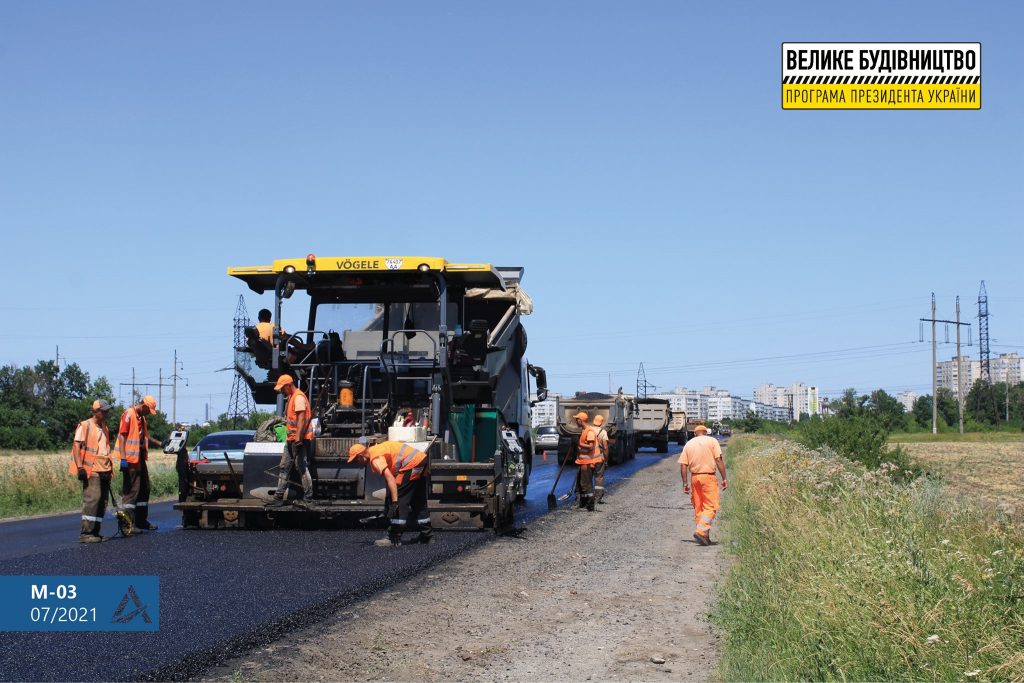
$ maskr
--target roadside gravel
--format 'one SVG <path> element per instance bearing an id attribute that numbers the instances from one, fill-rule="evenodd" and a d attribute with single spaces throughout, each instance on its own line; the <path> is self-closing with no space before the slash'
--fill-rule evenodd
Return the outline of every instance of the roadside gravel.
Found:
<path id="1" fill-rule="evenodd" d="M 683 496 L 675 457 L 670 456 L 614 487 L 595 513 L 566 508 L 535 520 L 518 535 L 499 538 L 344 610 L 323 621 L 207 672 L 206 680 L 305 680 L 530 681 L 595 680 L 702 681 L 715 676 L 719 642 L 706 620 L 714 593 L 725 568 L 726 555 L 719 546 L 701 547 L 692 540 L 693 512 L 688 499 Z M 380 550 L 383 563 L 391 553 L 417 552 L 417 546 Z"/>

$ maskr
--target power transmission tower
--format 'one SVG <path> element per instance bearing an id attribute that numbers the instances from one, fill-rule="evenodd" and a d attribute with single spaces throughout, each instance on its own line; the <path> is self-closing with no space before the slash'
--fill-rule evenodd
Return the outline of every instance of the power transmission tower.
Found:
<path id="1" fill-rule="evenodd" d="M 979 352 L 981 368 L 981 379 L 986 383 L 991 384 L 990 352 L 989 340 L 988 299 L 984 280 L 981 281 L 978 300 L 979 342 Z"/>
<path id="2" fill-rule="evenodd" d="M 658 388 L 654 385 L 647 382 L 643 363 L 641 363 L 638 370 L 637 381 L 637 389 L 636 387 L 637 398 L 643 399 L 647 398 L 648 390 L 652 390 Z"/>
<path id="3" fill-rule="evenodd" d="M 251 326 L 243 296 L 240 294 L 233 322 L 234 326 L 233 355 L 235 372 L 227 414 L 233 425 L 236 429 L 251 416 L 255 408 L 248 386 L 243 379 L 242 372 L 251 373 L 251 356 L 247 351 L 244 331 L 246 327 Z"/>

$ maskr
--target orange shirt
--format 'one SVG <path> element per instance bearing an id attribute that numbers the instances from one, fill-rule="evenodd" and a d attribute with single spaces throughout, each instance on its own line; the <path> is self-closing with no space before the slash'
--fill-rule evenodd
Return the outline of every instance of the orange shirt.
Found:
<path id="1" fill-rule="evenodd" d="M 714 474 L 716 470 L 715 458 L 722 457 L 722 450 L 717 440 L 707 435 L 701 435 L 688 440 L 684 448 L 678 462 L 689 467 L 691 474 Z"/>
<path id="2" fill-rule="evenodd" d="M 425 466 L 424 462 L 427 458 L 426 454 L 405 443 L 394 441 L 386 441 L 369 448 L 369 460 L 371 468 L 376 474 L 383 474 L 385 470 L 390 470 L 396 478 L 396 482 L 400 485 L 408 472 L 410 481 L 417 479 L 422 475 Z"/>
<path id="3" fill-rule="evenodd" d="M 255 327 L 260 338 L 273 346 L 273 337 L 274 325 L 270 322 L 258 322 Z M 282 337 L 286 336 L 283 328 L 279 328 L 279 331 Z"/>

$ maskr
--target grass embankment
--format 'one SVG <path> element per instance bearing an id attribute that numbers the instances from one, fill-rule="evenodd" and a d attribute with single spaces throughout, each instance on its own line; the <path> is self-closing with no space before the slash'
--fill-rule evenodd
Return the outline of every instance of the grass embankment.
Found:
<path id="1" fill-rule="evenodd" d="M 82 509 L 82 486 L 80 481 L 68 473 L 68 454 L 14 453 L 5 452 L 0 455 L 0 518 L 51 513 L 69 512 Z M 174 467 L 174 456 L 154 455 L 150 459 L 151 499 L 177 494 L 177 477 Z M 120 474 L 115 474 L 113 485 L 116 498 L 120 501 L 121 479 Z"/>
<path id="2" fill-rule="evenodd" d="M 891 464 L 872 472 L 845 459 L 802 448 L 791 441 L 746 437 L 732 440 L 729 449 L 730 487 L 724 498 L 723 537 L 736 556 L 713 616 L 726 635 L 720 674 L 729 680 L 1023 680 L 1024 670 L 1024 534 L 1010 519 L 956 502 L 937 481 L 922 478 L 899 484 L 890 476 Z"/>

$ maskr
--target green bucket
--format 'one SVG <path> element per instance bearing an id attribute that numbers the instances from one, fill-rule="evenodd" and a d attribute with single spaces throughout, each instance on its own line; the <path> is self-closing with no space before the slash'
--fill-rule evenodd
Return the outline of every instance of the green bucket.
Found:
<path id="1" fill-rule="evenodd" d="M 279 424 L 274 426 L 274 432 L 276 437 L 279 442 L 287 442 L 287 426 L 283 424 Z"/>

